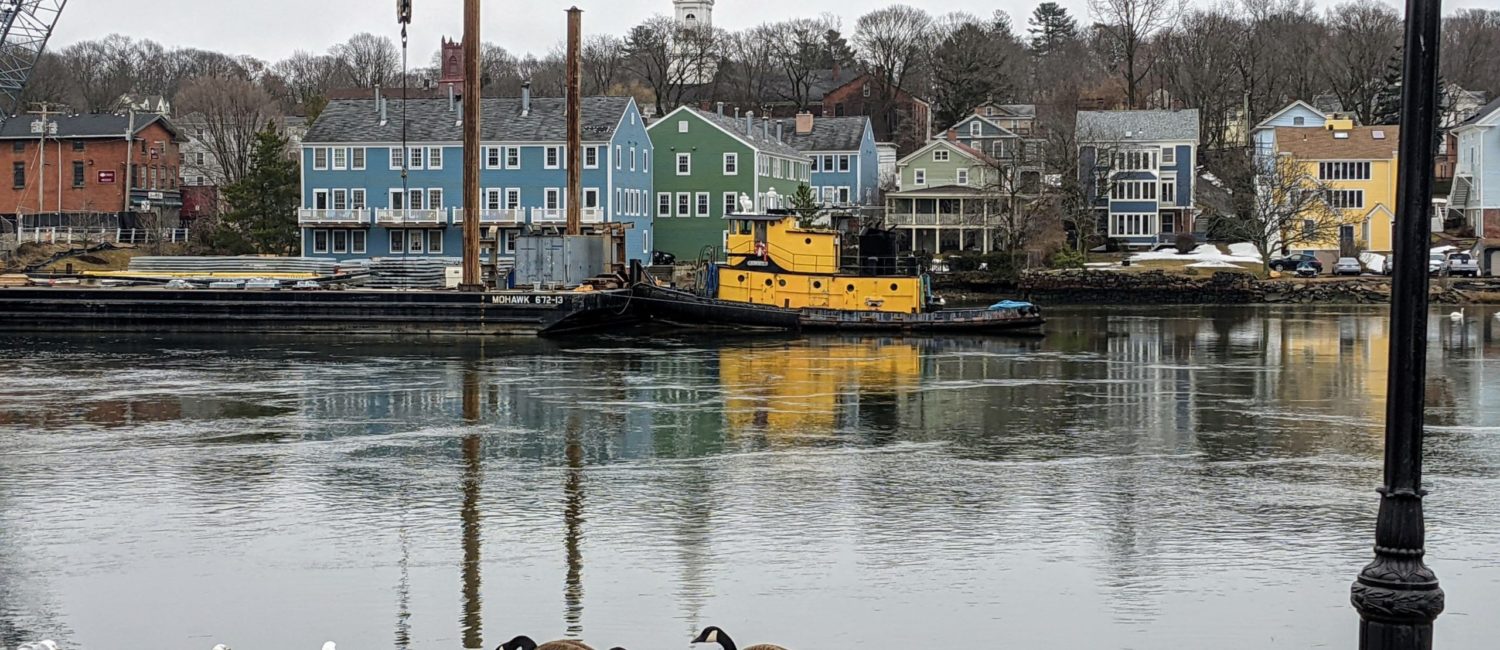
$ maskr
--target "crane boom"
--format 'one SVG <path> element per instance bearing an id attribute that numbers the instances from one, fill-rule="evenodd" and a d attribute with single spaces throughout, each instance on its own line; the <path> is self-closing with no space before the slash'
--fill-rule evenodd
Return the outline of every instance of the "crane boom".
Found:
<path id="1" fill-rule="evenodd" d="M 21 97 L 40 58 L 67 0 L 0 0 L 0 120 L 18 113 L 21 108 Z"/>

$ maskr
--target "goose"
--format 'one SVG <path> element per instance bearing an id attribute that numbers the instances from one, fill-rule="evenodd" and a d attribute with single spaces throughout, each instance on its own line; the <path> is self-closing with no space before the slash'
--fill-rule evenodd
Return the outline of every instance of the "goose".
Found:
<path id="1" fill-rule="evenodd" d="M 1465 308 L 1461 308 L 1460 310 L 1452 312 L 1449 315 L 1450 320 L 1453 322 L 1458 322 L 1462 321 L 1465 315 Z"/>
<path id="2" fill-rule="evenodd" d="M 708 626 L 691 643 L 718 643 L 723 650 L 739 650 L 733 640 L 720 628 L 713 626 Z M 771 644 L 758 644 L 747 647 L 742 650 L 787 650 L 783 646 Z"/>
<path id="3" fill-rule="evenodd" d="M 539 645 L 532 639 L 525 635 L 519 635 L 498 647 L 498 650 L 592 650 L 592 648 L 580 641 L 568 640 L 560 640 L 550 641 Z"/>

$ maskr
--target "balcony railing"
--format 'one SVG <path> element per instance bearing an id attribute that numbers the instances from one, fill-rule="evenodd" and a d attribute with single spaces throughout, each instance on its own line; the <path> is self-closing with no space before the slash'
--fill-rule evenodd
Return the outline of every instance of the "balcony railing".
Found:
<path id="1" fill-rule="evenodd" d="M 567 213 L 566 209 L 558 208 L 531 208 L 531 223 L 560 224 L 566 222 Z M 580 213 L 580 219 L 582 223 L 604 223 L 604 209 L 599 207 L 592 208 L 581 208 Z"/>
<path id="2" fill-rule="evenodd" d="M 443 225 L 447 219 L 447 209 L 379 209 L 375 210 L 377 223 L 383 225 Z"/>
<path id="3" fill-rule="evenodd" d="M 298 211 L 298 224 L 335 225 L 360 225 L 369 223 L 370 211 L 366 209 L 326 209 L 304 208 Z"/>
<path id="4" fill-rule="evenodd" d="M 510 209 L 480 209 L 479 218 L 481 224 L 518 224 L 525 221 L 525 208 L 512 208 Z M 455 206 L 452 210 L 452 223 L 456 225 L 462 224 L 464 220 L 464 209 Z"/>

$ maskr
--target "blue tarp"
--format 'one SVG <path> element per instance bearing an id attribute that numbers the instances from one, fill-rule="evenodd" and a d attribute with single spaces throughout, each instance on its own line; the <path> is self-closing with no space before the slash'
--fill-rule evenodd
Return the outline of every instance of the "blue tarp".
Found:
<path id="1" fill-rule="evenodd" d="M 1003 300 L 988 307 L 989 310 L 998 310 L 1021 309 L 1029 308 L 1033 307 L 1032 303 L 1021 301 Z"/>

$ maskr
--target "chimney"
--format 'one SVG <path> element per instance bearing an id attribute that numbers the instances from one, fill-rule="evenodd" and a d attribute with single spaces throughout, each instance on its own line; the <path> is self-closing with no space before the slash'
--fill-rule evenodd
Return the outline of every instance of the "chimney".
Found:
<path id="1" fill-rule="evenodd" d="M 741 117 L 740 112 L 741 110 L 739 106 L 736 106 L 734 110 L 734 117 L 737 121 Z"/>
<path id="2" fill-rule="evenodd" d="M 957 141 L 957 132 L 955 128 L 949 128 L 946 132 L 946 139 L 950 141 Z"/>
<path id="3" fill-rule="evenodd" d="M 745 124 L 745 132 L 747 136 L 753 135 L 754 121 L 754 110 L 746 111 Z"/>
<path id="4" fill-rule="evenodd" d="M 719 116 L 724 116 L 724 102 L 720 101 L 716 103 L 716 111 Z"/>
<path id="5" fill-rule="evenodd" d="M 531 102 L 530 81 L 529 80 L 522 83 L 521 106 L 521 116 L 528 116 L 529 114 Z"/>
<path id="6" fill-rule="evenodd" d="M 761 135 L 763 139 L 770 140 L 769 117 L 764 115 L 761 119 Z"/>
<path id="7" fill-rule="evenodd" d="M 840 81 L 841 73 L 840 65 L 836 57 L 833 62 L 831 71 L 832 81 L 836 83 Z"/>
<path id="8" fill-rule="evenodd" d="M 776 138 L 779 143 L 783 140 L 783 121 L 779 119 L 776 123 Z"/>
<path id="9" fill-rule="evenodd" d="M 382 102 L 381 88 L 379 84 L 375 84 L 374 87 L 374 97 L 376 104 L 377 110 L 381 110 L 383 106 L 381 102 Z"/>
<path id="10" fill-rule="evenodd" d="M 388 120 L 387 116 L 388 112 L 387 105 L 388 101 L 383 98 L 379 98 L 376 102 L 380 117 L 380 124 L 385 125 Z"/>
<path id="11" fill-rule="evenodd" d="M 813 116 L 810 112 L 804 111 L 796 114 L 795 119 L 795 132 L 798 134 L 805 134 L 810 133 L 813 128 L 813 124 L 814 120 Z"/>
<path id="12" fill-rule="evenodd" d="M 448 108 L 451 113 L 455 110 L 455 89 L 453 84 L 447 84 Z"/>

